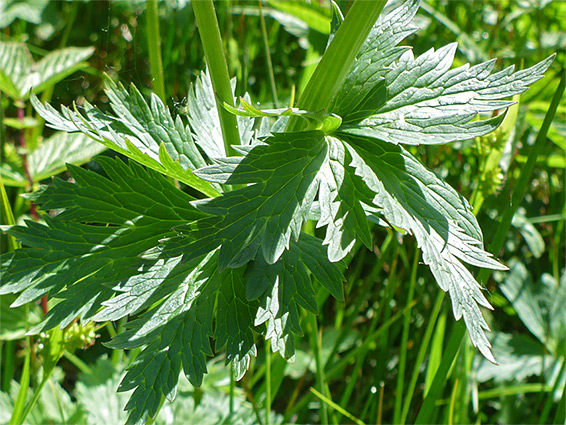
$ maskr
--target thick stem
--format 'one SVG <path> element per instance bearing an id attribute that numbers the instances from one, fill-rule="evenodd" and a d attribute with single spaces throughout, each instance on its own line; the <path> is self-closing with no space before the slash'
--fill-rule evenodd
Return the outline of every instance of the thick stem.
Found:
<path id="1" fill-rule="evenodd" d="M 332 98 L 342 83 L 349 68 L 378 18 L 386 3 L 386 0 L 356 0 L 347 14 L 344 21 L 323 56 L 303 93 L 301 95 L 297 107 L 305 110 L 316 111 L 326 109 L 329 105 Z M 301 120 L 290 120 L 288 130 L 295 131 L 299 129 Z"/>
<path id="2" fill-rule="evenodd" d="M 233 95 L 231 87 L 227 64 L 218 23 L 215 12 L 214 5 L 212 0 L 195 0 L 192 4 L 210 75 L 213 88 L 216 95 L 216 101 L 224 143 L 225 151 L 227 156 L 233 156 L 237 154 L 231 147 L 231 145 L 240 145 L 240 139 L 236 117 L 225 109 L 222 105 L 222 102 L 226 102 L 229 106 L 234 106 Z"/>
<path id="3" fill-rule="evenodd" d="M 165 103 L 165 94 L 163 74 L 163 69 L 161 53 L 161 40 L 159 28 L 159 24 L 157 0 L 146 0 L 147 26 L 148 45 L 149 57 L 153 89 L 159 98 Z"/>

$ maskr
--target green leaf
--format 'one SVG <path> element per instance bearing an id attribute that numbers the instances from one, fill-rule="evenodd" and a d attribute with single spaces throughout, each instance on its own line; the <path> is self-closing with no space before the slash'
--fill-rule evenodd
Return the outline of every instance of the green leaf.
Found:
<path id="1" fill-rule="evenodd" d="M 470 67 L 466 65 L 450 70 L 456 49 L 456 44 L 450 44 L 437 50 L 432 49 L 415 59 L 411 51 L 406 51 L 385 78 L 386 96 L 384 91 L 365 105 L 364 109 L 373 109 L 373 113 L 360 120 L 356 116 L 350 124 L 345 116 L 340 132 L 369 138 L 378 139 L 395 144 L 439 144 L 481 136 L 493 131 L 503 120 L 504 114 L 485 119 L 473 120 L 479 115 L 510 107 L 514 102 L 503 100 L 528 90 L 528 85 L 538 81 L 554 59 L 553 55 L 533 67 L 513 73 L 513 66 L 492 74 L 495 64 L 494 60 Z M 377 89 L 381 86 L 377 82 L 373 89 Z"/>
<path id="2" fill-rule="evenodd" d="M 168 247 L 173 256 L 182 254 L 197 256 L 221 245 L 219 256 L 219 269 L 245 264 L 253 258 L 260 247 L 266 262 L 274 264 L 288 246 L 292 234 L 296 240 L 316 194 L 318 172 L 327 154 L 327 148 L 322 132 L 315 131 L 292 134 L 278 134 L 265 140 L 267 144 L 254 146 L 244 158 L 233 157 L 217 160 L 217 164 L 197 171 L 198 176 L 211 182 L 235 185 L 252 184 L 246 187 L 225 193 L 221 197 L 192 202 L 197 208 L 211 216 L 176 229 L 181 235 L 170 243 Z"/>
<path id="3" fill-rule="evenodd" d="M 374 103 L 380 99 L 369 101 L 376 92 L 383 96 L 386 94 L 376 91 L 376 87 L 385 77 L 394 63 L 409 47 L 397 46 L 402 40 L 414 33 L 418 29 L 410 23 L 419 8 L 419 0 L 408 0 L 387 15 L 381 15 L 362 46 L 348 72 L 343 84 L 333 98 L 329 111 L 339 115 L 346 121 L 353 115 L 358 115 L 368 109 L 372 112 L 377 109 Z"/>
<path id="4" fill-rule="evenodd" d="M 550 274 L 543 274 L 539 283 L 533 282 L 531 275 L 523 263 L 516 261 L 512 265 L 510 270 L 504 281 L 500 286 L 502 292 L 512 305 L 523 323 L 536 338 L 552 353 L 556 356 L 564 353 L 564 343 L 566 336 L 564 329 L 566 329 L 566 313 L 563 307 L 566 300 L 566 278 L 564 273 L 559 283 Z"/>
<path id="5" fill-rule="evenodd" d="M 262 110 L 257 108 L 252 105 L 245 98 L 240 98 L 240 107 L 236 108 L 224 102 L 223 107 L 232 113 L 240 117 L 252 117 L 256 118 L 275 117 L 290 117 L 292 116 L 299 117 L 306 121 L 305 131 L 314 130 L 319 130 L 327 134 L 334 132 L 340 125 L 342 121 L 340 117 L 334 114 L 330 114 L 324 111 L 312 112 L 301 110 L 297 108 L 292 108 L 266 109 Z"/>
<path id="6" fill-rule="evenodd" d="M 42 324 L 32 331 L 37 331 L 58 325 L 64 326 L 78 316 L 87 321 L 96 313 L 102 301 L 109 299 L 113 291 L 102 283 L 124 281 L 136 274 L 136 268 L 143 264 L 138 255 L 148 249 L 157 245 L 160 238 L 172 234 L 171 227 L 197 218 L 202 215 L 188 204 L 192 198 L 177 189 L 161 176 L 134 164 L 127 166 L 122 161 L 105 158 L 98 158 L 109 178 L 73 166 L 69 167 L 71 176 L 76 180 L 75 184 L 56 179 L 53 185 L 35 194 L 31 198 L 45 209 L 65 209 L 53 218 L 45 217 L 45 225 L 27 221 L 27 226 L 13 226 L 7 231 L 30 248 L 6 254 L 1 256 L 3 281 L 0 290 L 1 294 L 23 291 L 14 306 L 35 300 L 48 293 L 61 300 L 49 313 Z"/>
<path id="7" fill-rule="evenodd" d="M 107 87 L 105 91 L 111 102 L 114 114 L 105 114 L 88 103 L 84 104 L 84 115 L 63 106 L 60 114 L 48 104 L 42 105 L 36 97 L 32 95 L 31 102 L 38 113 L 53 128 L 71 133 L 81 132 L 111 149 L 127 156 L 146 166 L 178 180 L 210 196 L 218 195 L 218 190 L 194 176 L 192 170 L 205 164 L 204 160 L 196 147 L 188 129 L 178 115 L 174 121 L 169 111 L 156 95 L 152 95 L 149 106 L 138 90 L 133 85 L 129 94 L 121 84 L 116 84 L 107 76 L 105 82 Z"/>
<path id="8" fill-rule="evenodd" d="M 34 62 L 25 43 L 0 42 L 0 89 L 15 100 L 27 100 L 30 90 L 37 94 L 55 84 L 84 66 L 84 61 L 94 53 L 94 48 L 90 47 L 86 48 L 70 47 L 53 51 L 49 53 L 38 62 Z"/>
<path id="9" fill-rule="evenodd" d="M 289 250 L 285 251 L 275 264 L 269 265 L 260 257 L 249 266 L 246 293 L 248 299 L 255 299 L 259 297 L 261 303 L 255 319 L 255 326 L 267 323 L 265 338 L 271 340 L 271 345 L 273 352 L 279 352 L 286 358 L 294 359 L 294 334 L 301 334 L 299 307 L 300 306 L 316 314 L 318 309 L 314 291 L 308 271 L 338 299 L 344 299 L 342 284 L 344 278 L 336 263 L 328 264 L 325 250 L 318 239 L 303 233 L 297 242 L 292 241 Z"/>
<path id="10" fill-rule="evenodd" d="M 251 357 L 257 355 L 257 350 L 255 345 L 253 329 L 254 323 L 254 317 L 258 308 L 258 302 L 248 301 L 246 297 L 246 287 L 243 277 L 244 268 L 238 269 L 226 269 L 220 273 L 215 274 L 212 279 L 220 279 L 218 292 L 216 326 L 214 335 L 219 348 L 226 345 L 227 358 L 226 362 L 232 362 L 232 366 L 236 380 L 241 379 L 249 367 Z"/>
<path id="11" fill-rule="evenodd" d="M 63 172 L 67 163 L 78 165 L 82 164 L 104 151 L 106 147 L 82 134 L 72 134 L 61 132 L 57 132 L 28 155 L 28 167 L 30 175 L 34 182 L 38 182 L 52 176 Z"/>
<path id="12" fill-rule="evenodd" d="M 213 356 L 208 338 L 214 335 L 212 331 L 214 308 L 221 281 L 217 278 L 207 278 L 211 275 L 215 276 L 215 261 L 210 260 L 216 256 L 209 255 L 203 260 L 199 273 L 192 274 L 189 278 L 184 280 L 176 290 L 171 292 L 157 307 L 149 310 L 137 319 L 127 324 L 127 330 L 114 338 L 108 345 L 113 348 L 129 349 L 146 346 L 130 366 L 119 387 L 119 392 L 135 389 L 126 407 L 130 411 L 127 423 L 138 423 L 148 417 L 155 417 L 164 396 L 171 401 L 175 398 L 179 374 L 182 367 L 189 380 L 195 385 L 200 385 L 206 369 L 206 356 Z"/>
<path id="13" fill-rule="evenodd" d="M 506 381 L 513 381 L 520 382 L 533 375 L 538 376 L 545 371 L 545 364 L 547 368 L 553 366 L 552 357 L 544 354 L 544 346 L 527 334 L 518 334 L 514 335 L 498 332 L 493 341 L 493 352 L 500 364 L 496 366 L 482 358 L 478 358 L 477 365 L 477 373 L 476 378 L 478 382 L 484 382 L 493 379 L 499 382 Z"/>
<path id="14" fill-rule="evenodd" d="M 18 18 L 33 24 L 37 25 L 41 23 L 41 16 L 45 9 L 49 5 L 49 0 L 0 0 L 0 28 L 5 28 Z"/>
<path id="15" fill-rule="evenodd" d="M 191 128 L 194 133 L 195 140 L 198 145 L 210 159 L 223 157 L 227 156 L 224 145 L 216 102 L 216 98 L 208 70 L 207 70 L 198 77 L 192 86 L 187 97 L 188 117 Z M 238 116 L 237 119 L 241 142 L 242 145 L 248 145 L 252 143 L 252 128 L 255 121 L 248 117 Z M 236 82 L 235 79 L 231 81 L 232 87 L 232 92 L 234 92 Z M 246 94 L 243 99 L 249 101 L 249 96 Z"/>
<path id="16" fill-rule="evenodd" d="M 322 167 L 319 192 L 318 196 L 320 209 L 320 218 L 316 227 L 327 226 L 326 235 L 323 244 L 328 246 L 328 258 L 333 262 L 343 259 L 353 247 L 358 237 L 368 249 L 372 249 L 371 235 L 365 211 L 360 201 L 370 205 L 373 197 L 372 193 L 363 182 L 361 178 L 355 175 L 354 170 L 346 165 L 351 162 L 351 157 L 340 140 L 330 137 L 326 137 L 329 144 L 329 159 Z"/>
<path id="17" fill-rule="evenodd" d="M 507 269 L 483 250 L 483 240 L 480 229 L 468 203 L 449 186 L 427 169 L 403 148 L 375 139 L 366 139 L 350 137 L 347 146 L 353 158 L 352 165 L 368 186 L 376 195 L 373 202 L 380 210 L 380 214 L 392 225 L 406 230 L 414 235 L 423 253 L 423 260 L 430 268 L 441 289 L 449 292 L 452 299 L 453 310 L 456 320 L 464 317 L 472 342 L 490 361 L 494 361 L 489 349 L 490 345 L 484 333 L 489 328 L 481 314 L 478 304 L 488 308 L 492 308 L 481 291 L 481 287 L 468 270 L 463 266 L 462 261 L 475 266 L 503 270 Z"/>
<path id="18" fill-rule="evenodd" d="M 329 34 L 330 30 L 331 10 L 317 3 L 308 3 L 298 0 L 287 0 L 283 1 L 279 0 L 269 0 L 269 5 L 306 23 L 311 28 L 323 34 Z"/>

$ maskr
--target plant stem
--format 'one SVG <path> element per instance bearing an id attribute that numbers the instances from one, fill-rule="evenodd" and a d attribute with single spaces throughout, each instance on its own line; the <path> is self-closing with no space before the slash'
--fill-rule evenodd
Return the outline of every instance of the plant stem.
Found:
<path id="1" fill-rule="evenodd" d="M 223 107 L 222 102 L 226 102 L 229 106 L 234 106 L 233 95 L 220 32 L 212 0 L 199 0 L 191 2 L 192 4 L 210 75 L 213 88 L 217 97 L 216 101 L 224 143 L 225 152 L 227 156 L 233 156 L 237 154 L 231 147 L 231 145 L 240 145 L 240 139 L 236 117 Z"/>
<path id="2" fill-rule="evenodd" d="M 460 322 L 456 322 L 453 328 L 439 367 L 436 373 L 430 389 L 423 403 L 416 419 L 415 424 L 422 424 L 431 423 L 431 416 L 436 406 L 436 402 L 440 397 L 445 386 L 449 373 L 453 364 L 456 359 L 463 339 L 466 332 L 466 327 Z"/>
<path id="3" fill-rule="evenodd" d="M 260 14 L 259 14 L 264 46 L 265 52 L 266 61 L 268 69 L 271 88 L 273 99 L 274 104 L 275 108 L 279 108 L 278 102 L 277 91 L 274 76 L 271 58 L 269 44 L 266 27 L 263 11 L 262 4 L 262 0 L 258 0 L 259 10 Z"/>
<path id="4" fill-rule="evenodd" d="M 270 340 L 266 340 L 265 343 L 266 365 L 266 399 L 265 403 L 266 415 L 266 422 L 265 420 L 266 425 L 270 425 L 271 405 L 271 347 Z"/>
<path id="5" fill-rule="evenodd" d="M 31 345 L 27 348 L 26 355 L 24 361 L 23 369 L 20 380 L 20 386 L 19 391 L 17 396 L 9 423 L 11 425 L 19 424 L 23 422 L 25 418 L 23 415 L 25 405 L 25 401 L 29 387 L 30 383 L 30 379 L 31 347 L 32 339 L 30 336 L 27 342 Z"/>
<path id="6" fill-rule="evenodd" d="M 316 365 L 316 377 L 320 392 L 321 394 L 326 394 L 325 387 L 324 364 L 323 366 L 321 351 L 321 334 L 318 329 L 317 316 L 310 311 L 308 315 L 310 319 L 311 327 L 311 343 L 314 353 Z M 326 403 L 320 402 L 320 419 L 322 424 L 328 424 L 328 411 Z"/>
<path id="7" fill-rule="evenodd" d="M 146 0 L 147 26 L 148 48 L 153 90 L 164 103 L 166 102 L 163 73 L 163 69 L 161 53 L 161 40 L 159 28 L 159 22 L 157 0 Z"/>
<path id="8" fill-rule="evenodd" d="M 356 0 L 352 5 L 343 22 L 320 61 L 304 91 L 300 96 L 297 106 L 302 109 L 312 111 L 322 110 L 328 108 L 330 102 L 346 76 L 348 70 L 384 7 L 387 0 L 375 0 L 371 1 L 361 0 Z M 293 119 L 289 121 L 288 131 L 298 131 L 301 120 Z"/>
<path id="9" fill-rule="evenodd" d="M 400 423 L 403 395 L 403 386 L 405 379 L 405 370 L 407 354 L 408 341 L 411 316 L 411 310 L 407 309 L 404 314 L 403 329 L 400 354 L 396 387 L 396 391 L 393 423 Z M 417 277 L 417 272 L 420 255 L 420 250 L 416 248 L 411 274 L 409 290 L 407 301 L 408 306 L 412 304 Z"/>

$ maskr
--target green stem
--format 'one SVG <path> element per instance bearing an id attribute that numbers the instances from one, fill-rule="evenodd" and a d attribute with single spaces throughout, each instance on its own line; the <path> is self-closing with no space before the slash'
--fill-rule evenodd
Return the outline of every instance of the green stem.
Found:
<path id="1" fill-rule="evenodd" d="M 439 315 L 444 297 L 444 292 L 438 290 L 438 294 L 432 309 L 424 335 L 416 358 L 415 365 L 406 393 L 401 417 L 399 423 L 406 423 L 406 421 L 416 385 L 420 373 L 420 366 L 423 364 L 426 353 L 427 352 L 432 334 Z"/>
<path id="2" fill-rule="evenodd" d="M 230 377 L 229 398 L 229 416 L 231 419 L 234 412 L 234 398 L 235 380 L 233 368 L 230 368 Z"/>
<path id="3" fill-rule="evenodd" d="M 240 139 L 236 117 L 225 109 L 221 103 L 224 102 L 231 106 L 234 106 L 233 95 L 219 27 L 215 12 L 214 5 L 212 0 L 199 0 L 191 2 L 192 4 L 210 75 L 213 88 L 217 97 L 216 101 L 224 143 L 225 151 L 227 156 L 233 156 L 237 154 L 231 147 L 231 145 L 240 145 Z"/>
<path id="4" fill-rule="evenodd" d="M 153 90 L 164 103 L 166 102 L 163 73 L 163 69 L 161 53 L 161 40 L 159 28 L 159 22 L 157 0 L 146 0 L 147 26 L 148 48 Z"/>
<path id="5" fill-rule="evenodd" d="M 266 398 L 265 402 L 266 416 L 266 422 L 265 420 L 266 425 L 270 425 L 271 405 L 271 347 L 270 340 L 266 340 L 265 344 L 266 364 Z"/>
<path id="6" fill-rule="evenodd" d="M 409 333 L 411 317 L 411 310 L 408 308 L 404 314 L 403 329 L 399 362 L 396 389 L 394 413 L 394 423 L 400 423 L 403 395 L 403 386 L 405 379 L 405 371 Z M 412 304 L 417 277 L 417 272 L 420 255 L 420 250 L 416 248 L 411 274 L 409 290 L 407 301 L 408 306 Z"/>
<path id="7" fill-rule="evenodd" d="M 259 9 L 260 15 L 260 22 L 263 38 L 266 61 L 268 69 L 271 89 L 275 108 L 279 108 L 278 103 L 277 91 L 275 83 L 273 68 L 271 59 L 269 43 L 267 33 L 265 21 L 263 13 L 262 0 L 258 0 Z"/>
<path id="8" fill-rule="evenodd" d="M 325 380 L 324 367 L 322 359 L 321 346 L 321 334 L 318 329 L 317 316 L 309 311 L 308 315 L 311 323 L 311 344 L 314 352 L 316 365 L 316 377 L 320 393 L 326 394 L 325 385 Z M 320 402 L 320 416 L 322 424 L 329 424 L 327 403 Z"/>
<path id="9" fill-rule="evenodd" d="M 446 383 L 451 367 L 456 359 L 463 339 L 466 332 L 465 326 L 460 322 L 456 322 L 452 330 L 450 338 L 447 345 L 439 367 L 436 373 L 429 392 L 424 401 L 414 424 L 422 424 L 431 423 L 431 416 L 435 408 L 437 399 L 439 400 Z"/>
<path id="10" fill-rule="evenodd" d="M 13 425 L 22 423 L 25 418 L 24 412 L 25 402 L 26 397 L 29 387 L 30 383 L 30 379 L 31 349 L 31 345 L 27 349 L 20 381 L 20 386 L 19 390 L 14 406 L 11 418 L 8 424 Z M 31 344 L 32 340 L 30 336 L 28 342 Z"/>
<path id="11" fill-rule="evenodd" d="M 346 76 L 347 72 L 368 35 L 386 4 L 386 0 L 356 0 L 352 5 L 344 20 L 318 65 L 304 91 L 299 98 L 298 107 L 305 110 L 316 111 L 328 108 L 330 102 Z M 301 120 L 290 120 L 288 130 L 296 132 L 299 128 Z"/>

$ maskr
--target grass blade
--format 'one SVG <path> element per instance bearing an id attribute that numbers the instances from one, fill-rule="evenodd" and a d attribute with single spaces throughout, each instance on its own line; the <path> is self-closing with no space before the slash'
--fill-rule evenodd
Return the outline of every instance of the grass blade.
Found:
<path id="1" fill-rule="evenodd" d="M 443 355 L 442 360 L 434 378 L 433 382 L 416 419 L 415 424 L 424 424 L 431 423 L 431 417 L 435 408 L 436 401 L 439 399 L 445 386 L 447 377 L 452 366 L 457 357 L 463 338 L 466 332 L 465 326 L 460 322 L 456 322 L 452 330 L 451 335 Z"/>
<path id="2" fill-rule="evenodd" d="M 358 425 L 365 425 L 364 422 L 357 418 L 353 415 L 340 406 L 335 403 L 331 400 L 326 397 L 315 389 L 311 387 L 310 391 L 316 396 L 324 403 L 336 410 L 344 416 L 353 422 Z"/>

